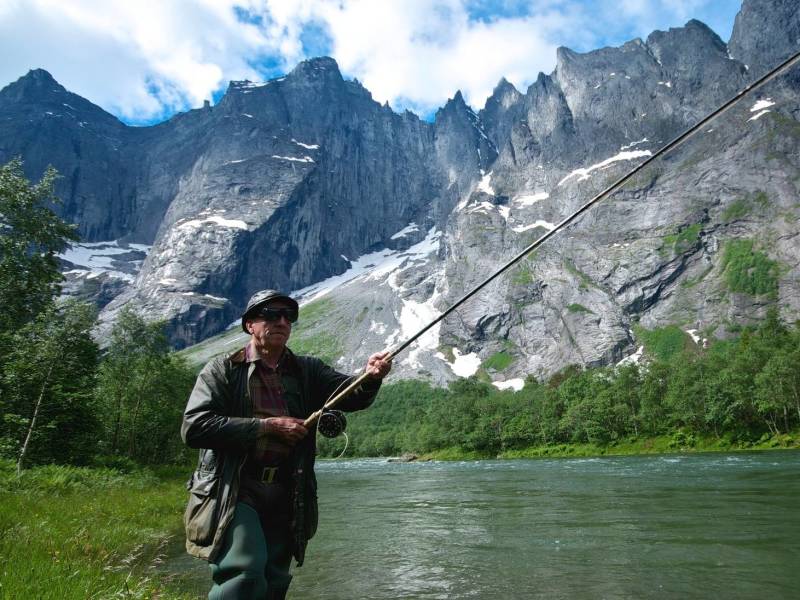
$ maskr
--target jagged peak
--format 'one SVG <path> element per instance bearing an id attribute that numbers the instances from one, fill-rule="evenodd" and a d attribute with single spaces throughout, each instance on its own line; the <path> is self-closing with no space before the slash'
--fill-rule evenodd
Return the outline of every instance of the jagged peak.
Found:
<path id="1" fill-rule="evenodd" d="M 510 82 L 504 77 L 501 78 L 495 87 L 492 96 L 498 96 L 502 94 L 512 93 L 513 94 L 520 94 L 519 90 Z"/>
<path id="2" fill-rule="evenodd" d="M 29 72 L 20 79 L 29 79 L 37 81 L 42 81 L 54 83 L 58 83 L 53 77 L 47 70 L 40 68 L 36 68 L 28 71 Z"/>
<path id="3" fill-rule="evenodd" d="M 736 17 L 728 46 L 731 56 L 752 68 L 755 67 L 754 74 L 773 66 L 796 52 L 800 44 L 800 14 L 796 0 L 743 0 L 740 10 Z"/>
<path id="4" fill-rule="evenodd" d="M 288 75 L 290 77 L 305 77 L 309 75 L 328 74 L 332 74 L 340 79 L 342 78 L 338 63 L 331 57 L 324 56 L 311 58 L 300 62 Z"/>
<path id="5" fill-rule="evenodd" d="M 654 44 L 658 44 L 660 40 L 669 39 L 677 39 L 682 38 L 688 35 L 698 35 L 708 41 L 714 47 L 721 48 L 726 46 L 720 37 L 706 24 L 696 19 L 691 19 L 682 27 L 670 28 L 666 31 L 658 30 L 652 32 L 648 37 L 646 43 L 649 48 Z"/>
<path id="6" fill-rule="evenodd" d="M 515 104 L 522 99 L 523 95 L 513 84 L 508 81 L 505 77 L 501 77 L 498 83 L 495 87 L 491 95 L 487 99 L 484 106 L 484 111 L 493 105 L 507 108 Z"/>
<path id="7" fill-rule="evenodd" d="M 60 92 L 66 92 L 66 89 L 56 81 L 54 77 L 47 71 L 41 68 L 30 69 L 26 74 L 10 84 L 3 89 L 12 88 L 46 90 Z"/>
<path id="8" fill-rule="evenodd" d="M 551 75 L 548 75 L 542 72 L 539 72 L 536 81 L 529 86 L 526 94 L 529 95 L 534 88 L 538 88 L 547 89 L 551 87 L 556 84 L 556 83 Z"/>
<path id="9" fill-rule="evenodd" d="M 438 122 L 442 116 L 458 115 L 474 115 L 474 111 L 467 105 L 460 90 L 458 90 L 452 98 L 448 99 L 444 106 L 437 110 L 434 117 L 434 121 Z"/>
<path id="10" fill-rule="evenodd" d="M 688 29 L 694 28 L 709 32 L 716 35 L 710 27 L 703 22 L 697 19 L 692 19 L 688 20 L 684 27 Z"/>
<path id="11" fill-rule="evenodd" d="M 556 50 L 557 69 L 559 64 L 566 61 L 574 59 L 581 54 L 565 46 L 559 46 Z"/>
<path id="12" fill-rule="evenodd" d="M 286 75 L 264 81 L 238 80 L 231 80 L 229 83 L 229 90 L 234 91 L 249 90 L 266 87 L 272 84 L 279 83 L 287 79 L 316 79 L 321 76 L 331 76 L 337 80 L 343 81 L 338 65 L 334 59 L 330 57 L 314 57 L 300 62 Z M 351 83 L 357 88 L 366 89 L 358 80 L 353 80 Z"/>

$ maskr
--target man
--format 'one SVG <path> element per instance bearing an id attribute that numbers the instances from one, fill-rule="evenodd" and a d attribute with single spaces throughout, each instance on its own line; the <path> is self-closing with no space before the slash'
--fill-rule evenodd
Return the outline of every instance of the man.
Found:
<path id="1" fill-rule="evenodd" d="M 316 427 L 304 427 L 304 419 L 319 409 L 335 391 L 346 386 L 351 379 L 314 358 L 294 355 L 286 346 L 298 314 L 298 303 L 284 293 L 266 289 L 252 296 L 242 317 L 242 328 L 252 336 L 246 346 L 233 354 L 211 360 L 200 373 L 185 410 L 181 433 L 188 446 L 200 449 L 199 464 L 189 483 L 190 499 L 184 516 L 188 553 L 210 561 L 213 583 L 209 599 L 283 599 L 292 577 L 289 572 L 292 555 L 301 566 L 308 540 L 314 535 L 317 524 L 316 480 L 314 473 Z M 355 410 L 369 407 L 391 366 L 386 352 L 371 355 L 366 366 L 367 379 L 336 408 Z"/>

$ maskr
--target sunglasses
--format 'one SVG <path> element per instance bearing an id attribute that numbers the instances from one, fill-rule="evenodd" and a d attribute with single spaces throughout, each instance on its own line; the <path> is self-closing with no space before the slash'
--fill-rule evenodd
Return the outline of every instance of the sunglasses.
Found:
<path id="1" fill-rule="evenodd" d="M 298 310 L 294 308 L 264 308 L 257 314 L 269 322 L 273 322 L 277 321 L 282 317 L 291 323 L 295 323 L 298 319 Z"/>

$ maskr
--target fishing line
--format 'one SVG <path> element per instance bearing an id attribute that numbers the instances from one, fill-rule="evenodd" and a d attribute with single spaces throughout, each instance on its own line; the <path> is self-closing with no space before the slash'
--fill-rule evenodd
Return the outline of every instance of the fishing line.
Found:
<path id="1" fill-rule="evenodd" d="M 499 269 L 464 295 L 442 313 L 397 347 L 391 350 L 384 360 L 391 360 L 434 326 L 443 320 L 471 297 L 561 230 L 572 223 L 605 197 L 616 191 L 636 174 L 654 161 L 679 145 L 715 118 L 740 101 L 743 97 L 776 77 L 800 60 L 800 51 L 793 55 L 744 88 L 734 96 L 691 127 L 687 129 L 665 145 L 644 161 L 595 196 L 577 210 L 557 224 L 554 228 L 537 239 Z M 325 410 L 329 409 L 355 390 L 369 375 L 365 372 L 339 393 L 328 398 L 323 408 L 310 415 L 305 422 L 306 427 L 312 425 Z"/>
<path id="2" fill-rule="evenodd" d="M 349 445 L 349 438 L 346 432 L 346 418 L 343 412 L 336 410 L 331 410 L 324 407 L 319 416 L 315 434 L 331 439 L 344 435 L 345 439 L 345 445 L 342 451 L 334 459 L 339 459 L 344 455 Z M 341 388 L 349 382 L 349 379 L 344 379 L 329 396 L 325 403 L 327 405 L 331 398 L 338 393 Z M 303 424 L 307 427 L 312 424 L 307 421 Z"/>

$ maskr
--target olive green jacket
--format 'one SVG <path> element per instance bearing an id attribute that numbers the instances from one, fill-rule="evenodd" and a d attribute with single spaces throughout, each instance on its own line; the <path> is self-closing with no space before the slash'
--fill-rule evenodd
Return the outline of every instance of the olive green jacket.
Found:
<path id="1" fill-rule="evenodd" d="M 181 435 L 187 446 L 200 449 L 198 465 L 187 485 L 190 495 L 184 518 L 187 539 L 186 546 L 190 554 L 213 562 L 221 548 L 226 529 L 232 519 L 238 496 L 241 469 L 247 454 L 260 434 L 259 419 L 254 418 L 249 383 L 255 372 L 255 363 L 247 363 L 244 348 L 229 355 L 212 359 L 200 372 L 184 412 Z M 298 563 L 302 565 L 307 541 L 315 534 L 317 523 L 317 499 L 314 466 L 316 450 L 316 431 L 315 427 L 294 449 L 290 457 L 293 467 L 293 509 L 292 513 L 293 554 Z M 296 394 L 299 401 L 289 404 L 299 406 L 301 414 L 290 415 L 304 419 L 320 408 L 334 391 L 350 378 L 312 357 L 296 356 L 287 349 L 289 366 L 298 377 L 285 377 L 286 394 Z M 372 403 L 380 386 L 380 380 L 367 380 L 336 407 L 348 411 L 363 409 Z"/>

